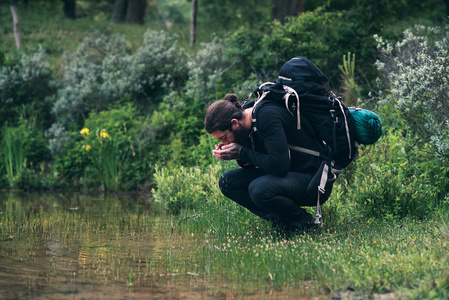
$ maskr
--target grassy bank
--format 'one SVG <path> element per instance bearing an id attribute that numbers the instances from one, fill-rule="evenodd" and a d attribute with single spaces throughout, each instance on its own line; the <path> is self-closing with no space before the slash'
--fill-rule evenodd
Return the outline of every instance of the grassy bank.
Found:
<path id="1" fill-rule="evenodd" d="M 381 296 L 388 299 L 399 296 L 403 299 L 443 299 L 449 296 L 449 256 L 446 251 L 449 244 L 448 212 L 441 212 L 432 219 L 420 221 L 405 219 L 393 222 L 358 220 L 349 220 L 327 223 L 319 233 L 299 233 L 288 237 L 273 230 L 268 223 L 253 216 L 229 201 L 221 201 L 216 205 L 207 205 L 196 211 L 186 211 L 175 217 L 142 209 L 127 209 L 126 204 L 117 200 L 98 202 L 82 201 L 77 209 L 43 205 L 46 201 L 42 199 L 39 206 L 30 206 L 28 212 L 18 199 L 10 196 L 2 205 L 0 219 L 3 255 L 16 253 L 17 264 L 32 264 L 42 257 L 42 247 L 46 248 L 48 259 L 44 266 L 50 270 L 46 275 L 50 281 L 68 270 L 79 277 L 95 280 L 106 286 L 133 288 L 134 292 L 157 283 L 168 282 L 176 283 L 179 288 L 195 285 L 208 286 L 208 292 L 216 295 L 225 290 L 227 294 L 239 298 L 257 295 L 263 299 L 277 294 L 289 299 L 299 295 L 310 297 L 332 295 L 339 293 L 344 297 L 376 298 Z M 74 266 L 82 266 L 82 272 Z"/>
<path id="2" fill-rule="evenodd" d="M 233 282 L 243 291 L 288 290 L 298 290 L 307 295 L 343 293 L 349 290 L 358 295 L 368 296 L 373 294 L 394 293 L 405 299 L 427 298 L 433 296 L 439 299 L 447 298 L 449 291 L 448 271 L 449 257 L 447 250 L 449 243 L 448 216 L 447 212 L 439 215 L 431 220 L 419 221 L 408 219 L 392 222 L 381 221 L 351 220 L 326 225 L 321 232 L 314 234 L 299 234 L 286 238 L 272 229 L 268 224 L 230 206 L 224 205 L 221 211 L 209 212 L 201 216 L 204 220 L 199 223 L 190 221 L 181 231 L 188 230 L 197 233 L 199 247 L 192 254 L 192 261 L 203 260 L 204 267 L 202 271 L 207 278 L 217 278 L 222 277 Z"/>

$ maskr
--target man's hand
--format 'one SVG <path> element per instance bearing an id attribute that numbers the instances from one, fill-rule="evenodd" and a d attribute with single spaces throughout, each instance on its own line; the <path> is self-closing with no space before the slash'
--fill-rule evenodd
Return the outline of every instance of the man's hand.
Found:
<path id="1" fill-rule="evenodd" d="M 213 155 L 217 158 L 223 160 L 228 160 L 239 159 L 240 157 L 240 151 L 242 147 L 241 145 L 235 143 L 231 143 L 226 145 L 223 144 L 215 145 L 215 150 L 213 150 Z"/>

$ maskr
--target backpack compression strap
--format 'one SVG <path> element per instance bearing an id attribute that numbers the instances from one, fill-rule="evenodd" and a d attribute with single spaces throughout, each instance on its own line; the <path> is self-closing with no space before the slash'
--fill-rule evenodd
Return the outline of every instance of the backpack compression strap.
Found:
<path id="1" fill-rule="evenodd" d="M 332 93 L 334 97 L 334 99 L 333 100 L 338 102 L 340 109 L 343 114 L 346 133 L 349 149 L 349 159 L 351 159 L 352 154 L 352 150 L 350 136 L 348 125 L 347 118 L 342 105 L 341 101 Z M 335 132 L 334 134 L 334 140 L 335 138 Z"/>
<path id="2" fill-rule="evenodd" d="M 283 88 L 286 93 L 283 97 L 287 111 L 293 116 L 294 114 L 290 111 L 289 106 L 289 99 L 292 94 L 296 97 L 296 105 L 292 105 L 296 111 L 297 119 L 297 129 L 299 130 L 301 129 L 300 108 L 300 98 L 296 91 L 292 88 L 286 85 L 283 85 Z M 263 91 L 261 94 L 260 91 L 262 91 L 262 87 L 268 85 L 273 85 L 276 83 L 270 82 L 266 82 L 262 84 L 261 84 L 254 92 L 249 95 L 249 99 L 250 99 L 252 95 L 257 93 L 257 97 L 258 97 L 253 107 L 257 106 L 258 103 L 263 100 L 270 91 Z M 291 82 L 291 79 L 279 76 L 279 78 L 285 80 L 290 80 Z"/>
<path id="3" fill-rule="evenodd" d="M 321 228 L 323 226 L 322 219 L 322 215 L 320 203 L 320 196 L 325 193 L 326 184 L 329 182 L 334 182 L 337 178 L 337 174 L 341 173 L 341 170 L 336 169 L 332 167 L 333 162 L 329 162 L 329 160 L 325 158 L 326 163 L 322 162 L 322 169 L 321 174 L 317 173 L 312 179 L 311 184 L 315 185 L 316 179 L 317 179 L 319 183 L 317 187 L 317 205 L 316 214 L 314 224 L 319 224 Z M 288 147 L 289 149 L 300 152 L 319 157 L 323 159 L 322 155 L 320 152 L 289 144 Z M 331 179 L 329 179 L 329 173 L 333 175 Z"/>
<path id="4" fill-rule="evenodd" d="M 286 92 L 287 92 L 283 98 L 285 99 L 285 105 L 288 111 L 290 112 L 288 102 L 291 95 L 295 95 L 296 99 L 296 105 L 292 106 L 296 109 L 297 121 L 297 129 L 299 130 L 301 129 L 300 110 L 300 105 L 299 96 L 296 91 L 292 88 L 288 86 L 284 85 L 283 87 Z"/>

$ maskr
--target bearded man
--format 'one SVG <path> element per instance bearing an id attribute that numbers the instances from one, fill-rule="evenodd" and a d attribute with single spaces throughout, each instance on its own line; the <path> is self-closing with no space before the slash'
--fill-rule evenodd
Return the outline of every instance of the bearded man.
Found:
<path id="1" fill-rule="evenodd" d="M 307 188 L 313 177 L 317 172 L 321 163 L 321 158 L 295 151 L 290 151 L 288 145 L 295 145 L 309 149 L 320 149 L 319 141 L 310 137 L 305 130 L 296 130 L 296 117 L 292 116 L 285 108 L 270 101 L 262 101 L 254 112 L 252 107 L 241 106 L 236 96 L 232 94 L 227 94 L 224 100 L 217 101 L 208 107 L 205 118 L 205 129 L 214 137 L 222 142 L 216 145 L 213 154 L 216 158 L 223 160 L 237 160 L 241 168 L 225 172 L 219 180 L 219 187 L 224 195 L 261 218 L 268 220 L 288 231 L 314 227 L 315 218 L 302 207 L 307 206 L 316 206 L 316 200 L 311 198 L 307 192 Z M 320 198 L 321 205 L 327 200 L 332 190 L 331 184 Z M 252 130 L 253 126 L 257 126 L 257 131 Z"/>

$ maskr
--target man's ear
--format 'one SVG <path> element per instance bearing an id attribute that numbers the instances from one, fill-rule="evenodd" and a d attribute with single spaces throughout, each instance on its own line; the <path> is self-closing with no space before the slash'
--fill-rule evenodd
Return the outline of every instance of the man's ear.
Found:
<path id="1" fill-rule="evenodd" d="M 239 128 L 240 124 L 238 120 L 234 118 L 234 119 L 231 120 L 231 126 L 232 130 L 235 130 Z"/>

